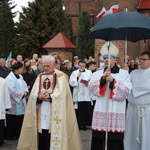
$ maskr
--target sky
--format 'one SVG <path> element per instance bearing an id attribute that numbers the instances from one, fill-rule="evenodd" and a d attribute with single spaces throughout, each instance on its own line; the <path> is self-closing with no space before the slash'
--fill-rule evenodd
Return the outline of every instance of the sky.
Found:
<path id="1" fill-rule="evenodd" d="M 28 6 L 28 2 L 34 1 L 32 0 L 13 0 L 15 5 L 16 3 L 17 5 L 13 10 L 13 12 L 20 11 L 18 12 L 22 11 L 22 10 L 21 6 L 26 6 L 24 7 Z M 18 21 L 19 13 L 18 13 L 16 17 L 14 19 L 15 22 Z"/>

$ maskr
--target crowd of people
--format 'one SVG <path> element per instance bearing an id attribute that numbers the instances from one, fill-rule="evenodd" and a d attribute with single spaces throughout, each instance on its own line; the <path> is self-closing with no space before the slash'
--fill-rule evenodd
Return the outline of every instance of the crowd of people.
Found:
<path id="1" fill-rule="evenodd" d="M 139 58 L 128 60 L 128 68 L 126 69 L 121 68 L 116 62 L 116 58 L 120 50 L 111 42 L 109 48 L 110 58 L 108 58 L 108 43 L 106 42 L 102 47 L 100 51 L 103 65 L 99 68 L 97 68 L 97 64 L 91 56 L 87 59 L 79 59 L 78 56 L 74 56 L 73 62 L 66 60 L 62 61 L 58 54 L 50 55 L 46 55 L 39 57 L 38 54 L 33 54 L 32 58 L 27 58 L 23 59 L 22 55 L 17 55 L 16 59 L 11 59 L 6 63 L 5 58 L 0 58 L 0 115 L 0 146 L 2 146 L 5 139 L 10 140 L 18 140 L 17 150 L 27 150 L 31 149 L 36 150 L 51 150 L 55 149 L 68 150 L 82 150 L 82 145 L 80 137 L 79 130 L 87 131 L 87 126 L 92 128 L 91 150 L 104 150 L 104 148 L 108 150 L 146 150 L 149 146 L 149 125 L 150 121 L 149 117 L 150 113 L 150 105 L 149 101 L 150 89 L 149 79 L 150 75 L 150 52 L 146 51 L 142 52 Z M 128 105 L 126 108 L 126 103 L 128 100 Z"/>

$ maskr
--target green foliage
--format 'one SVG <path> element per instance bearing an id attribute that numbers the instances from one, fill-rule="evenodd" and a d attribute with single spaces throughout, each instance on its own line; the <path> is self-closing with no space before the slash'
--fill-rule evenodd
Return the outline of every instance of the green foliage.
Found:
<path id="1" fill-rule="evenodd" d="M 66 25 L 64 26 L 65 28 L 64 27 L 65 30 L 65 34 L 70 41 L 74 43 L 73 35 L 72 22 L 71 18 L 67 17 L 66 19 L 66 23 L 65 21 Z"/>
<path id="2" fill-rule="evenodd" d="M 10 52 L 10 51 L 14 51 L 15 47 L 15 39 L 16 37 L 13 19 L 13 12 L 12 14 L 11 9 L 15 7 L 15 6 L 10 7 L 10 3 L 11 4 L 9 0 L 0 0 L 0 57 L 2 57 L 6 58 Z"/>
<path id="3" fill-rule="evenodd" d="M 77 54 L 75 54 L 79 56 L 78 57 L 82 59 L 87 58 L 90 56 L 93 56 L 94 54 L 94 40 L 91 39 L 90 36 L 91 20 L 89 15 L 87 11 L 82 11 L 82 12 L 79 18 L 79 26 L 77 40 Z"/>
<path id="4" fill-rule="evenodd" d="M 61 32 L 71 39 L 71 35 L 69 31 L 66 30 L 68 26 L 67 21 L 68 21 L 65 16 L 65 12 L 62 9 L 62 0 L 36 0 L 27 4 L 29 4 L 29 7 L 25 8 L 24 6 L 23 11 L 20 15 L 19 22 L 17 23 L 18 41 L 16 47 L 16 53 L 20 53 L 21 54 L 25 57 L 29 57 L 30 58 L 33 53 L 37 53 L 40 55 L 48 53 L 41 47 L 47 42 L 58 33 Z"/>

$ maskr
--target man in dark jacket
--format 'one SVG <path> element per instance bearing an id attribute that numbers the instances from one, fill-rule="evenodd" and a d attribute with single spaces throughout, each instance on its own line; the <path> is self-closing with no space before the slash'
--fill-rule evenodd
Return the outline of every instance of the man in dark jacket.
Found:
<path id="1" fill-rule="evenodd" d="M 5 78 L 6 78 L 9 73 L 10 73 L 10 69 L 6 67 L 6 62 L 4 58 L 0 58 L 0 77 Z"/>
<path id="2" fill-rule="evenodd" d="M 137 63 L 136 65 L 134 60 L 130 60 L 129 71 L 130 74 L 133 70 L 138 69 Z"/>

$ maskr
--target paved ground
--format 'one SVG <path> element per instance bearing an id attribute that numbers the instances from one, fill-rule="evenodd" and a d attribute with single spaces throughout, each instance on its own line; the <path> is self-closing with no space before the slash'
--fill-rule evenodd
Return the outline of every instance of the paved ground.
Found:
<path id="1" fill-rule="evenodd" d="M 81 131 L 83 130 L 80 131 L 82 143 L 83 145 L 83 150 L 90 150 L 91 144 L 92 132 L 91 128 L 87 128 L 89 129 L 86 131 Z"/>
<path id="2" fill-rule="evenodd" d="M 83 150 L 90 150 L 91 140 L 91 130 L 89 127 L 87 131 L 81 131 L 83 130 L 80 131 L 82 143 L 83 145 Z M 5 142 L 3 146 L 0 146 L 0 150 L 16 150 L 17 144 L 18 141 L 7 140 L 3 141 Z"/>

